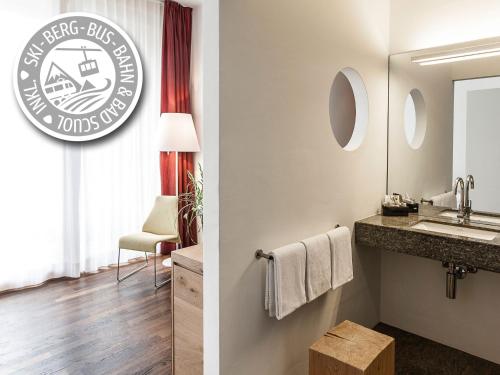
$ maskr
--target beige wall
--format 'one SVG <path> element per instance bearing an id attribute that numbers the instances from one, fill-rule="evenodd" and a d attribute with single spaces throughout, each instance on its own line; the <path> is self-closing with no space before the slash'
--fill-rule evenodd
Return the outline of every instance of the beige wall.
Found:
<path id="1" fill-rule="evenodd" d="M 329 105 L 330 113 L 330 121 L 334 135 L 341 146 L 345 147 L 349 142 L 353 133 L 356 117 L 356 104 L 353 89 L 347 77 L 342 73 L 338 73 L 335 78 L 331 88 Z"/>
<path id="2" fill-rule="evenodd" d="M 277 0 L 222 0 L 220 4 L 220 318 L 221 374 L 302 375 L 307 373 L 308 347 L 336 322 L 347 318 L 371 327 L 379 321 L 379 253 L 374 250 L 354 250 L 354 281 L 341 290 L 331 292 L 280 321 L 268 318 L 263 308 L 265 261 L 253 259 L 256 248 L 271 249 L 327 230 L 337 223 L 352 227 L 355 220 L 375 214 L 385 190 L 388 27 L 389 4 L 385 1 L 355 0 L 347 2 L 319 0 L 313 2 Z M 332 134 L 329 117 L 329 101 L 330 87 L 337 72 L 346 65 L 356 69 L 364 79 L 368 93 L 370 111 L 368 131 L 361 147 L 352 153 L 342 150 Z"/>
<path id="3" fill-rule="evenodd" d="M 500 289 L 500 274 L 482 271 L 458 281 L 458 291 L 456 300 L 445 299 L 445 269 L 441 267 L 440 262 L 382 251 L 381 288 L 381 320 L 385 322 L 495 362 L 500 363 L 500 339 L 499 300 L 497 296 Z M 410 0 L 391 0 L 391 51 L 398 52 L 500 35 L 500 3 L 496 0 L 460 0 L 421 0 L 417 2 Z"/>
<path id="4" fill-rule="evenodd" d="M 445 297 L 445 270 L 438 261 L 389 252 L 382 252 L 381 283 L 381 321 L 405 330 L 500 364 L 500 323 L 499 319 L 500 303 L 498 296 L 500 285 L 500 274 L 480 270 L 477 274 L 468 274 L 464 280 L 457 280 L 457 298 L 453 301 Z"/>
<path id="5" fill-rule="evenodd" d="M 500 5 L 499 0 L 391 0 L 390 33 L 390 47 L 391 53 L 396 53 L 485 38 L 494 37 L 500 35 Z"/>

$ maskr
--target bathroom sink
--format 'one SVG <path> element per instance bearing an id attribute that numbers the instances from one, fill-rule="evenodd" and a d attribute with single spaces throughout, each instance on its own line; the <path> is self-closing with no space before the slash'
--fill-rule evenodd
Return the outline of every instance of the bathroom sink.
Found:
<path id="1" fill-rule="evenodd" d="M 481 229 L 479 229 L 461 225 L 450 225 L 442 223 L 433 222 L 429 221 L 422 221 L 410 227 L 413 229 L 417 229 L 427 231 L 459 236 L 483 240 L 491 241 L 500 235 L 498 232 Z"/>
<path id="2" fill-rule="evenodd" d="M 472 213 L 470 216 L 470 220 L 473 221 L 485 223 L 494 224 L 500 225 L 500 217 L 495 216 L 491 215 L 476 213 Z M 457 219 L 457 212 L 455 211 L 451 211 L 447 210 L 439 214 L 439 216 L 444 217 L 453 218 Z"/>

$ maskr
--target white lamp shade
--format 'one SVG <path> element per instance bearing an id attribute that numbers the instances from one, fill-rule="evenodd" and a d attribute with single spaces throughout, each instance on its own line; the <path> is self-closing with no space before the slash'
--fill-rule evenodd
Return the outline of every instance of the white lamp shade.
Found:
<path id="1" fill-rule="evenodd" d="M 162 113 L 160 117 L 158 133 L 159 143 L 159 151 L 174 152 L 199 152 L 200 149 L 193 121 L 191 114 L 181 113 Z"/>

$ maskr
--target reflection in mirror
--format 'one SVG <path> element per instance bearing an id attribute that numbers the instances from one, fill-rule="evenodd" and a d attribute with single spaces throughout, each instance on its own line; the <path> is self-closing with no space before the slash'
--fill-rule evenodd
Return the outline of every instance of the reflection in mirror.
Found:
<path id="1" fill-rule="evenodd" d="M 406 98 L 404 110 L 404 127 L 407 143 L 414 149 L 419 149 L 424 140 L 426 128 L 426 119 L 424 98 L 418 89 L 412 89 Z"/>
<path id="2" fill-rule="evenodd" d="M 473 192 L 474 198 L 474 210 L 500 212 L 500 176 L 496 171 L 500 163 L 500 77 L 486 77 L 488 78 L 473 79 L 457 81 L 454 88 L 455 106 L 454 111 L 453 176 L 465 176 L 471 173 L 478 182 Z"/>
<path id="3" fill-rule="evenodd" d="M 475 42 L 467 46 L 447 46 L 421 51 L 413 51 L 390 56 L 388 139 L 388 193 L 408 193 L 417 200 L 433 200 L 437 205 L 454 208 L 457 201 L 452 191 L 452 184 L 456 177 L 466 178 L 470 173 L 475 179 L 475 189 L 469 192 L 473 211 L 500 213 L 500 177 L 497 172 L 500 166 L 500 121 L 500 56 L 494 56 L 478 59 L 477 47 L 500 42 L 500 37 L 493 40 Z M 465 56 L 449 59 L 457 50 Z M 419 101 L 423 107 L 423 117 L 419 118 Z M 419 133 L 419 120 L 423 123 L 423 132 Z"/>
<path id="4" fill-rule="evenodd" d="M 453 130 L 452 126 L 453 106 L 453 84 L 448 67 L 444 65 L 422 66 L 411 62 L 412 53 L 407 53 L 390 56 L 388 155 L 388 193 L 407 193 L 418 201 L 423 197 L 428 198 L 451 190 L 452 182 L 452 144 Z M 419 91 L 425 109 L 422 122 L 421 139 L 413 137 L 410 144 L 405 132 L 404 115 L 408 94 L 415 89 Z"/>

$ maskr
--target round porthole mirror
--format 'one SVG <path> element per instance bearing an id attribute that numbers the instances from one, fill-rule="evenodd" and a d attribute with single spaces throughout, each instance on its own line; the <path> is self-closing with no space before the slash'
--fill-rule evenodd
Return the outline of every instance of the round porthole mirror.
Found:
<path id="1" fill-rule="evenodd" d="M 425 103 L 422 93 L 417 89 L 412 89 L 406 99 L 404 109 L 404 131 L 407 142 L 411 148 L 416 149 L 420 148 L 424 141 L 426 130 L 426 110 Z"/>
<path id="2" fill-rule="evenodd" d="M 364 83 L 358 72 L 351 68 L 347 67 L 338 72 L 334 79 L 330 92 L 329 110 L 331 127 L 336 140 L 343 149 L 348 151 L 352 151 L 358 148 L 361 144 L 366 133 L 368 122 L 368 97 Z"/>

